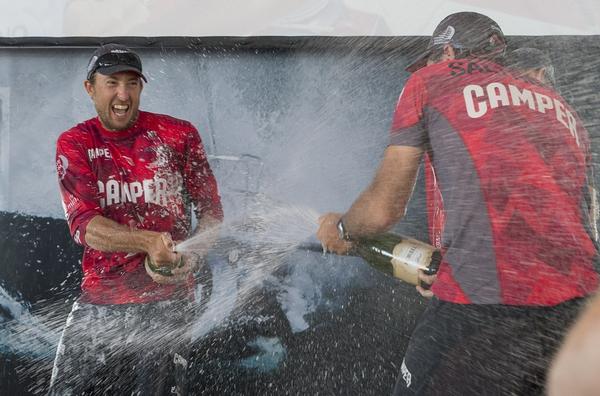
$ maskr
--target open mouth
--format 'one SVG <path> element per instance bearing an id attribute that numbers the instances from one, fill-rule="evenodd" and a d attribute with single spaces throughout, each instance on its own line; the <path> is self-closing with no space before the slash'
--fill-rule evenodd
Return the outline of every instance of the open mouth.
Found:
<path id="1" fill-rule="evenodd" d="M 118 117 L 122 117 L 126 116 L 129 110 L 130 106 L 128 105 L 118 104 L 114 104 L 111 108 L 113 113 Z"/>

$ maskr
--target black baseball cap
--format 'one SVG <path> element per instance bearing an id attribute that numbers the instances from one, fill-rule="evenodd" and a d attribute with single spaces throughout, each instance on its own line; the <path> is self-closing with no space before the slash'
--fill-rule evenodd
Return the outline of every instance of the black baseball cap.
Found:
<path id="1" fill-rule="evenodd" d="M 127 71 L 131 71 L 136 73 L 146 82 L 148 81 L 142 72 L 142 65 L 140 57 L 130 49 L 125 46 L 118 44 L 107 44 L 99 47 L 92 55 L 88 64 L 87 71 L 88 81 L 95 72 L 105 75 L 110 75 L 118 72 Z"/>
<path id="2" fill-rule="evenodd" d="M 482 14 L 474 12 L 459 12 L 450 15 L 443 19 L 437 26 L 433 33 L 425 52 L 420 55 L 417 59 L 406 68 L 407 71 L 413 72 L 425 66 L 429 57 L 435 48 L 443 47 L 446 44 L 451 44 L 454 48 L 459 49 L 475 51 L 491 51 L 495 48 L 494 44 L 490 42 L 490 37 L 495 34 L 502 39 L 502 46 L 505 47 L 506 43 L 506 39 L 501 29 L 497 23 L 490 18 Z"/>

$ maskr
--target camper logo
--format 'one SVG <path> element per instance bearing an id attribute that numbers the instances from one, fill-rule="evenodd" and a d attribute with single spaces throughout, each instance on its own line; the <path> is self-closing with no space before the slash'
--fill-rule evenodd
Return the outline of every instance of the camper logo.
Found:
<path id="1" fill-rule="evenodd" d="M 455 33 L 455 29 L 453 26 L 449 25 L 444 32 L 440 34 L 437 36 L 433 37 L 433 45 L 439 45 L 449 43 L 452 39 Z"/>
<path id="2" fill-rule="evenodd" d="M 105 182 L 101 180 L 97 180 L 98 191 L 100 195 L 100 206 L 103 208 L 116 204 L 120 204 L 128 202 L 138 203 L 152 203 L 164 207 L 168 207 L 170 195 L 169 184 L 165 178 L 156 177 L 153 179 L 145 179 L 141 181 L 122 182 L 112 179 Z"/>

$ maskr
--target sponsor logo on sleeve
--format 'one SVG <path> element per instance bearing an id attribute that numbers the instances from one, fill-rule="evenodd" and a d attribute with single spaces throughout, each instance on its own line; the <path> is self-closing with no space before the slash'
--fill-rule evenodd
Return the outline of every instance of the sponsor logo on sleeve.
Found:
<path id="1" fill-rule="evenodd" d="M 66 174 L 66 172 L 68 168 L 69 163 L 68 159 L 64 156 L 63 155 L 59 155 L 57 160 L 56 165 L 58 176 L 60 180 L 63 180 Z"/>
<path id="2" fill-rule="evenodd" d="M 67 208 L 67 206 L 64 201 L 62 201 L 62 205 L 64 212 L 66 220 L 69 221 L 70 216 L 69 212 Z"/>
<path id="3" fill-rule="evenodd" d="M 74 241 L 79 244 L 82 244 L 80 237 L 80 232 L 81 231 L 77 230 L 74 235 Z"/>

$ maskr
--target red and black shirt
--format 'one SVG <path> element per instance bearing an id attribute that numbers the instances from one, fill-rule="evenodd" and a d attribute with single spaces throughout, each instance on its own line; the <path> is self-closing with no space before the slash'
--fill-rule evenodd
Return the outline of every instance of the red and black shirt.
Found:
<path id="1" fill-rule="evenodd" d="M 75 241 L 84 246 L 82 296 L 83 301 L 101 304 L 141 303 L 174 298 L 190 291 L 191 285 L 159 285 L 146 274 L 143 263 L 146 254 L 110 253 L 94 250 L 86 244 L 86 227 L 94 216 L 100 215 L 135 229 L 169 232 L 174 240 L 182 240 L 189 236 L 191 227 L 191 204 L 195 207 L 196 215 L 200 218 L 207 213 L 216 218 L 222 218 L 223 214 L 216 181 L 210 167 L 198 132 L 189 122 L 162 115 L 139 111 L 137 122 L 127 130 L 116 132 L 105 130 L 97 117 L 86 121 L 61 134 L 57 142 L 56 162 L 63 204 L 70 231 Z"/>
<path id="2" fill-rule="evenodd" d="M 550 88 L 516 78 L 493 62 L 471 59 L 444 62 L 421 69 L 410 77 L 397 104 L 391 132 L 391 145 L 423 146 L 430 158 L 436 182 L 442 196 L 430 187 L 427 193 L 433 201 L 443 199 L 442 217 L 437 216 L 433 236 L 440 235 L 444 258 L 433 291 L 440 299 L 457 303 L 531 305 L 552 305 L 591 293 L 598 286 L 598 276 L 592 265 L 597 251 L 586 230 L 585 221 L 587 215 L 582 209 L 589 157 L 589 137 L 580 120 L 564 99 Z"/>

